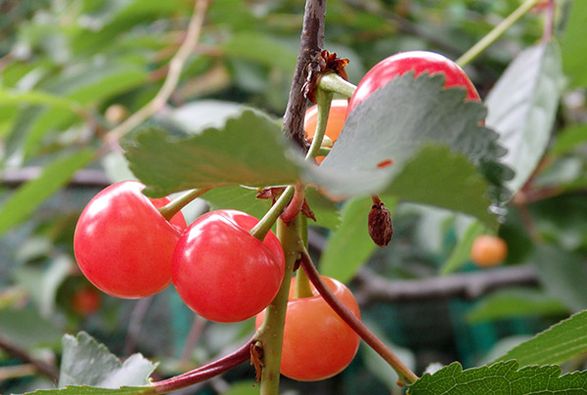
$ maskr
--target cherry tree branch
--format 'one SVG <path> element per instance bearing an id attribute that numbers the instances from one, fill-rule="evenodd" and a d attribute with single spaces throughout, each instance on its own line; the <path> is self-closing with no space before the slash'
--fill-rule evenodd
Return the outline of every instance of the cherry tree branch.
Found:
<path id="1" fill-rule="evenodd" d="M 300 42 L 300 47 L 293 79 L 289 95 L 289 99 L 284 118 L 284 134 L 301 147 L 305 147 L 303 127 L 304 114 L 306 105 L 306 101 L 303 95 L 302 88 L 306 80 L 306 74 L 308 71 L 308 66 L 319 54 L 323 46 L 324 34 L 324 20 L 326 0 L 307 0 L 305 8 L 302 32 Z"/>
<path id="2" fill-rule="evenodd" d="M 7 339 L 0 335 L 0 348 L 10 355 L 20 360 L 33 366 L 35 370 L 49 378 L 51 380 L 55 382 L 59 379 L 59 374 L 57 369 L 52 365 L 44 361 L 36 359 L 28 353 L 28 351 L 23 349 L 19 346 L 11 342 Z"/>
<path id="3" fill-rule="evenodd" d="M 471 299 L 477 298 L 494 290 L 510 286 L 535 285 L 539 282 L 533 265 L 528 265 L 509 267 L 470 273 L 459 273 L 448 276 L 411 280 L 389 280 L 365 268 L 360 270 L 355 279 L 357 286 L 355 294 L 359 303 L 363 304 L 376 301 L 389 302 L 428 300 L 442 298 L 461 297 Z"/>

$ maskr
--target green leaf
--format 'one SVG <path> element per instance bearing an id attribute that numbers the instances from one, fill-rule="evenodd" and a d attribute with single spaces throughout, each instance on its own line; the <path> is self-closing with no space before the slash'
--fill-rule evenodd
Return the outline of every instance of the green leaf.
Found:
<path id="1" fill-rule="evenodd" d="M 290 46 L 283 42 L 272 38 L 269 35 L 249 32 L 238 32 L 233 35 L 228 42 L 221 46 L 226 56 L 252 61 L 269 66 L 277 67 L 288 73 L 293 72 L 296 60 L 297 50 L 295 46 Z"/>
<path id="2" fill-rule="evenodd" d="M 24 309 L 0 309 L 0 336 L 4 337 L 20 347 L 27 350 L 42 346 L 47 346 L 54 347 L 58 344 L 63 332 L 52 322 L 40 316 L 38 312 L 32 308 L 26 308 Z"/>
<path id="3" fill-rule="evenodd" d="M 27 290 L 31 297 L 38 306 L 41 314 L 46 317 L 50 317 L 54 312 L 57 290 L 66 278 L 70 276 L 74 264 L 69 256 L 61 255 L 52 260 L 48 266 L 35 264 L 36 265 L 23 265 L 17 268 L 14 275 L 18 283 Z"/>
<path id="4" fill-rule="evenodd" d="M 493 128 L 500 133 L 500 142 L 509 150 L 503 161 L 515 170 L 515 177 L 506 184 L 514 193 L 521 188 L 534 171 L 547 146 L 557 110 L 563 82 L 559 47 L 554 43 L 546 45 L 542 44 L 525 49 L 509 66 L 488 96 L 486 102 L 488 109 L 487 125 Z"/>
<path id="5" fill-rule="evenodd" d="M 578 125 L 572 126 L 563 130 L 558 134 L 550 152 L 555 155 L 563 155 L 582 145 L 587 143 L 587 125 L 583 124 L 584 125 Z"/>
<path id="6" fill-rule="evenodd" d="M 419 380 L 408 388 L 408 394 L 413 395 L 469 395 L 508 394 L 584 394 L 587 387 L 587 372 L 578 372 L 562 375 L 559 366 L 535 366 L 519 368 L 517 361 L 507 361 L 477 368 L 463 370 L 461 365 L 457 362 L 452 363 L 432 375 L 426 374 Z"/>
<path id="7" fill-rule="evenodd" d="M 476 237 L 487 231 L 484 225 L 477 221 L 473 221 L 469 225 L 462 236 L 460 238 L 447 261 L 443 266 L 441 270 L 442 275 L 448 274 L 456 270 L 470 260 L 471 248 Z"/>
<path id="8" fill-rule="evenodd" d="M 544 331 L 538 334 L 531 339 L 517 346 L 498 359 L 498 361 L 502 361 L 515 359 L 521 366 L 533 365 L 558 364 L 567 361 L 576 356 L 587 352 L 587 311 L 582 311 L 556 324 Z"/>
<path id="9" fill-rule="evenodd" d="M 260 199 L 256 198 L 257 190 L 244 188 L 237 186 L 227 186 L 229 187 L 216 188 L 206 193 L 203 197 L 210 205 L 212 209 L 233 209 L 242 211 L 258 218 L 261 218 L 267 211 L 270 208 L 271 200 Z"/>
<path id="10" fill-rule="evenodd" d="M 569 309 L 576 311 L 581 310 L 587 307 L 587 289 L 585 286 L 585 280 L 587 277 L 587 268 L 582 257 L 558 248 L 547 246 L 538 247 L 532 259 L 536 266 L 538 277 L 548 293 L 562 301 Z"/>
<path id="11" fill-rule="evenodd" d="M 90 163 L 94 159 L 95 153 L 90 148 L 59 158 L 45 167 L 39 177 L 29 182 L 22 186 L 7 198 L 0 207 L 0 234 L 4 233 L 12 227 L 27 219 L 33 213 L 35 209 L 67 183 L 76 171 Z"/>
<path id="12" fill-rule="evenodd" d="M 386 189 L 384 193 L 412 202 L 430 205 L 455 211 L 470 215 L 477 218 L 490 228 L 495 229 L 497 225 L 496 218 L 490 212 L 489 188 L 483 177 L 469 160 L 461 154 L 456 154 L 447 147 L 437 146 L 425 146 L 412 158 L 405 165 Z M 434 169 L 430 169 L 433 163 Z"/>
<path id="13" fill-rule="evenodd" d="M 39 390 L 32 392 L 28 392 L 24 395 L 153 395 L 157 394 L 153 387 L 123 387 L 115 389 L 111 389 L 83 386 L 69 386 L 65 388 L 48 390 Z"/>
<path id="14" fill-rule="evenodd" d="M 345 203 L 342 210 L 340 226 L 331 235 L 320 259 L 320 265 L 321 273 L 327 276 L 333 277 L 343 282 L 349 282 L 363 264 L 365 264 L 368 258 L 377 247 L 371 239 L 368 233 L 367 218 L 372 205 L 372 201 L 370 197 L 354 198 Z M 386 201 L 386 204 L 392 212 L 395 203 Z"/>
<path id="15" fill-rule="evenodd" d="M 325 186 L 334 195 L 352 196 L 384 192 L 408 200 L 463 212 L 478 217 L 494 227 L 494 222 L 487 213 L 489 189 L 481 175 L 476 175 L 479 168 L 498 189 L 503 178 L 508 176 L 508 170 L 497 162 L 497 158 L 506 152 L 497 143 L 498 134 L 479 125 L 486 115 L 482 104 L 464 101 L 464 91 L 460 89 L 443 89 L 443 76 L 430 77 L 425 75 L 416 79 L 410 74 L 395 79 L 374 93 L 351 113 L 338 141 L 319 169 L 314 172 L 316 182 Z M 394 165 L 383 169 L 378 168 L 378 164 L 391 159 Z M 466 199 L 454 194 L 455 190 L 468 192 Z"/>
<path id="16" fill-rule="evenodd" d="M 241 113 L 239 117 L 229 119 L 224 127 L 219 129 L 211 128 L 204 130 L 201 134 L 184 138 L 174 138 L 161 129 L 151 128 L 141 130 L 132 136 L 125 144 L 127 158 L 132 172 L 147 186 L 145 193 L 154 196 L 160 196 L 175 192 L 192 188 L 240 185 L 258 186 L 288 184 L 296 181 L 298 177 L 298 168 L 288 157 L 287 147 L 278 124 L 268 117 L 260 113 L 248 110 Z"/>
<path id="17" fill-rule="evenodd" d="M 305 197 L 308 204 L 315 215 L 317 221 L 308 220 L 308 224 L 320 226 L 333 230 L 337 229 L 341 222 L 341 215 L 336 203 L 327 198 L 314 188 L 308 187 L 306 190 Z"/>
<path id="18" fill-rule="evenodd" d="M 81 108 L 78 102 L 67 98 L 40 91 L 28 91 L 24 92 L 7 90 L 0 90 L 0 104 L 4 105 L 17 104 L 34 104 L 45 105 L 71 111 L 76 113 Z"/>
<path id="19" fill-rule="evenodd" d="M 63 353 L 59 381 L 59 388 L 74 385 L 88 385 L 106 388 L 115 388 L 123 386 L 137 386 L 149 384 L 149 377 L 157 366 L 138 354 L 134 354 L 122 362 L 103 345 L 83 331 L 74 336 L 67 335 L 63 336 Z"/>
<path id="20" fill-rule="evenodd" d="M 467 317 L 468 321 L 474 323 L 491 320 L 530 316 L 559 315 L 567 313 L 568 309 L 562 304 L 558 298 L 546 296 L 542 291 L 521 288 L 519 289 L 510 289 L 498 291 L 484 298 L 468 313 Z"/>
<path id="21" fill-rule="evenodd" d="M 585 26 L 587 26 L 587 5 L 585 1 L 579 0 L 573 0 L 571 6 L 569 19 L 566 26 L 566 30 L 562 37 L 561 44 L 563 62 L 563 66 L 565 73 L 570 79 L 572 87 L 583 87 L 587 86 L 587 71 L 585 67 L 585 58 L 584 54 L 587 53 L 587 42 L 585 39 Z"/>

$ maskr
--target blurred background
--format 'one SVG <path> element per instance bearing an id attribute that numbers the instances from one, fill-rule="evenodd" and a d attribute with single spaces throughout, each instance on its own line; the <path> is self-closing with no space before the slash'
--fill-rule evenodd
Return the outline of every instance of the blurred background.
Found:
<path id="1" fill-rule="evenodd" d="M 108 183 L 131 177 L 120 153 L 103 151 L 84 170 L 75 165 L 79 149 L 102 147 L 105 134 L 151 100 L 163 85 L 169 61 L 183 41 L 194 3 L 189 0 L 0 0 L 0 393 L 10 393 L 51 387 L 51 369 L 42 374 L 27 360 L 28 356 L 58 367 L 62 334 L 86 330 L 122 358 L 138 351 L 160 364 L 155 375 L 162 377 L 184 371 L 235 348 L 249 337 L 254 323 L 224 325 L 207 322 L 188 311 L 172 288 L 146 300 L 115 300 L 93 288 L 78 271 L 72 253 L 72 236 L 77 217 L 88 200 Z M 587 175 L 587 106 L 585 99 L 587 77 L 567 83 L 557 113 L 549 148 L 536 173 L 505 210 L 499 236 L 507 242 L 509 254 L 499 268 L 480 268 L 468 260 L 468 251 L 459 251 L 469 222 L 451 212 L 401 203 L 394 214 L 395 237 L 387 248 L 363 247 L 362 267 L 354 279 L 346 278 L 363 306 L 363 317 L 419 374 L 432 364 L 459 360 L 466 368 L 488 361 L 521 341 L 587 305 Z M 174 122 L 194 128 L 216 123 L 241 104 L 257 107 L 279 117 L 284 113 L 298 48 L 303 8 L 302 0 L 215 0 L 210 7 L 202 35 L 168 103 L 153 117 L 156 122 Z M 349 80 L 356 84 L 371 66 L 394 52 L 419 49 L 435 51 L 455 60 L 522 3 L 518 0 L 331 0 L 327 1 L 326 48 L 349 60 Z M 542 38 L 545 20 L 543 7 L 536 7 L 465 69 L 484 98 L 516 55 Z M 396 390 L 394 373 L 371 351 L 363 346 L 347 371 L 325 382 L 304 384 L 283 380 L 283 394 L 385 394 Z M 179 394 L 255 394 L 252 368 L 244 365 L 220 377 Z M 310 244 L 317 257 L 328 244 L 329 235 L 353 213 L 348 210 L 311 229 Z M 564 27 L 573 1 L 561 1 L 556 4 L 557 26 Z M 185 211 L 189 220 L 207 207 L 201 200 Z M 52 170 L 44 183 L 28 184 L 43 168 Z M 28 185 L 34 190 L 10 201 Z M 581 367 L 585 361 L 576 359 L 567 369 Z"/>

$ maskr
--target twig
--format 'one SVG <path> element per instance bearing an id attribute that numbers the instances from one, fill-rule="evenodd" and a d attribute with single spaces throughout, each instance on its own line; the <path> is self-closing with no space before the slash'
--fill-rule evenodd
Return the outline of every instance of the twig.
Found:
<path id="1" fill-rule="evenodd" d="M 196 313 L 194 316 L 193 322 L 187 337 L 185 343 L 181 358 L 182 364 L 187 362 L 190 358 L 194 349 L 198 342 L 202 334 L 207 322 L 208 321 Z"/>
<path id="2" fill-rule="evenodd" d="M 335 297 L 321 280 L 320 275 L 307 251 L 303 251 L 301 264 L 308 277 L 321 296 L 332 309 L 375 351 L 395 370 L 403 383 L 408 384 L 415 382 L 418 378 L 371 330 L 345 306 Z"/>
<path id="3" fill-rule="evenodd" d="M 24 365 L 8 366 L 0 367 L 0 382 L 11 379 L 25 377 L 34 375 L 37 371 L 34 365 L 30 364 L 22 364 Z"/>
<path id="4" fill-rule="evenodd" d="M 139 299 L 132 310 L 129 321 L 126 337 L 125 339 L 124 352 L 125 355 L 130 355 L 134 350 L 136 345 L 137 339 L 141 329 L 144 318 L 152 302 L 153 297 L 149 297 L 147 298 Z"/>
<path id="5" fill-rule="evenodd" d="M 153 386 L 158 393 L 164 393 L 183 388 L 207 380 L 235 367 L 248 359 L 250 354 L 250 347 L 253 341 L 251 340 L 230 354 L 196 369 L 171 378 L 153 383 Z"/>
<path id="6" fill-rule="evenodd" d="M 357 285 L 355 295 L 361 304 L 377 301 L 388 302 L 413 301 L 455 297 L 460 297 L 472 299 L 477 298 L 495 289 L 515 285 L 535 285 L 539 281 L 533 265 L 524 265 L 507 268 L 502 268 L 471 273 L 455 274 L 444 277 L 435 277 L 427 279 L 409 280 L 389 280 L 378 275 L 367 269 L 362 269 L 355 278 Z"/>
<path id="7" fill-rule="evenodd" d="M 152 116 L 165 106 L 178 84 L 184 66 L 198 42 L 210 0 L 196 0 L 194 6 L 194 11 L 189 23 L 189 26 L 184 40 L 177 52 L 171 60 L 169 66 L 169 71 L 161 88 L 155 97 L 147 104 L 109 132 L 105 137 L 106 144 L 110 146 L 115 146 L 120 138 Z"/>
<path id="8" fill-rule="evenodd" d="M 300 47 L 293 79 L 290 90 L 288 103 L 284 118 L 284 134 L 301 147 L 305 147 L 303 125 L 305 106 L 306 102 L 302 91 L 309 65 L 318 56 L 323 45 L 324 35 L 324 20 L 326 0 L 307 0 L 305 8 L 302 32 L 300 42 Z"/>
<path id="9" fill-rule="evenodd" d="M 25 168 L 15 169 L 5 169 L 0 179 L 2 186 L 9 187 L 17 187 L 27 182 L 38 178 L 42 172 L 43 168 L 36 166 L 30 166 Z M 92 169 L 85 169 L 77 172 L 75 174 L 69 182 L 69 186 L 74 187 L 97 187 L 102 188 L 109 185 L 110 181 L 103 171 Z"/>
<path id="10" fill-rule="evenodd" d="M 33 365 L 36 370 L 50 379 L 56 383 L 59 378 L 59 374 L 56 368 L 52 365 L 44 361 L 36 359 L 32 356 L 25 350 L 21 348 L 4 337 L 0 336 L 0 349 L 2 349 L 9 354 L 13 356 L 26 363 Z"/>
<path id="11" fill-rule="evenodd" d="M 461 66 L 463 66 L 469 63 L 484 51 L 492 45 L 512 26 L 537 4 L 541 0 L 527 0 L 521 5 L 493 29 L 472 47 L 455 62 Z"/>

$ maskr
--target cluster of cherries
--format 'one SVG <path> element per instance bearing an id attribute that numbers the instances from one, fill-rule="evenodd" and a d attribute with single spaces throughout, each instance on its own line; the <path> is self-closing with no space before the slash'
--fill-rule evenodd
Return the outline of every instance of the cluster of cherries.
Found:
<path id="1" fill-rule="evenodd" d="M 74 253 L 81 271 L 97 288 L 110 295 L 123 298 L 139 298 L 155 294 L 172 283 L 185 303 L 201 316 L 216 322 L 236 322 L 257 316 L 257 327 L 262 324 L 265 309 L 277 294 L 284 276 L 285 260 L 281 244 L 270 230 L 261 242 L 249 232 L 259 222 L 256 218 L 236 210 L 218 210 L 202 215 L 189 226 L 180 212 L 168 220 L 157 209 L 169 203 L 168 198 L 148 199 L 142 192 L 144 186 L 138 182 L 128 181 L 114 184 L 101 191 L 86 206 L 78 221 L 74 237 Z M 304 381 L 325 379 L 339 373 L 351 362 L 358 348 L 359 339 L 356 333 L 332 310 L 314 289 L 312 296 L 296 298 L 292 287 L 287 308 L 282 353 L 281 373 L 288 377 Z M 444 73 L 446 87 L 465 87 L 468 100 L 480 100 L 476 90 L 461 68 L 451 61 L 439 55 L 427 52 L 407 52 L 392 56 L 379 63 L 364 76 L 349 102 L 338 100 L 334 102 L 329 115 L 326 134 L 332 142 L 336 141 L 348 113 L 366 99 L 370 94 L 398 76 L 412 70 L 416 76 L 423 73 Z M 335 296 L 359 318 L 359 307 L 350 290 L 335 279 L 324 277 L 324 281 Z M 310 107 L 305 118 L 308 139 L 312 139 L 316 123 L 317 110 Z"/>

